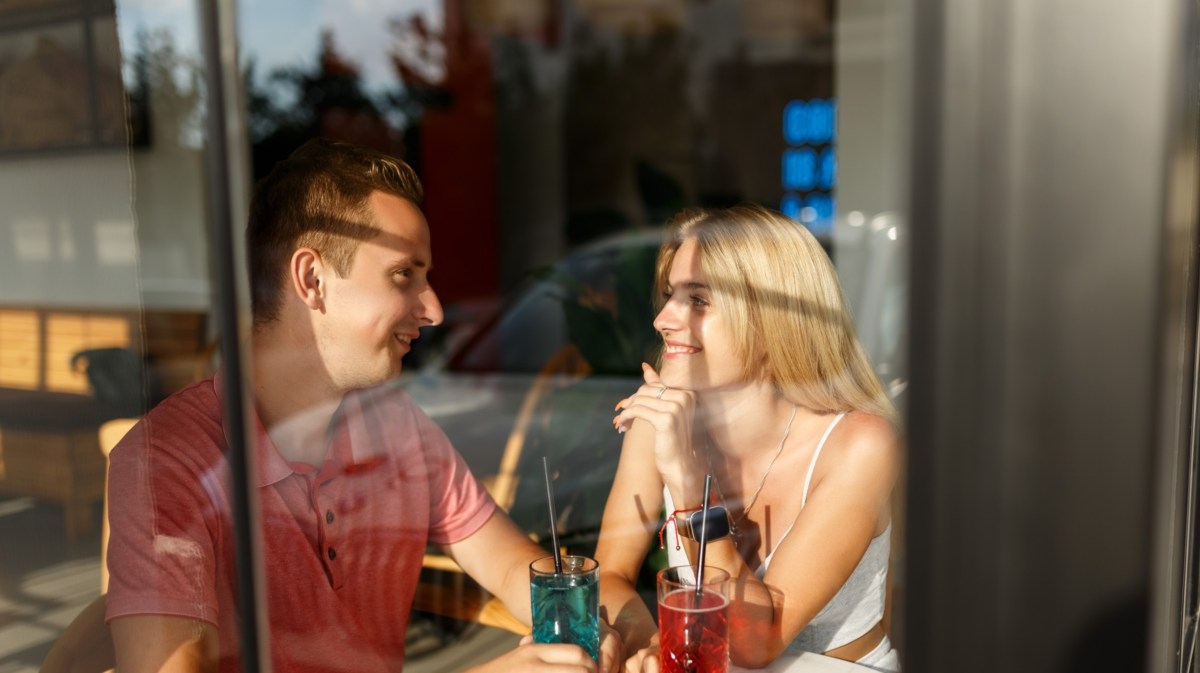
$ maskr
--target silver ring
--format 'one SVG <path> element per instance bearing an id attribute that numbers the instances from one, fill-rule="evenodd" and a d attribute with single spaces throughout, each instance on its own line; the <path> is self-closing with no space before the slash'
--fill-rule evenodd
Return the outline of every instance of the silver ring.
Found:
<path id="1" fill-rule="evenodd" d="M 667 387 L 663 386 L 665 387 L 661 387 L 657 394 L 654 396 L 658 399 L 661 399 L 667 390 Z"/>

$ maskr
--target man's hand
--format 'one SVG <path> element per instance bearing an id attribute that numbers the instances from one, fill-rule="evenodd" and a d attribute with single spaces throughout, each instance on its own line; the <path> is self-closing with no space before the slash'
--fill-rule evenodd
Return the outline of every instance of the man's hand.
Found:
<path id="1" fill-rule="evenodd" d="M 531 671 L 538 673 L 577 672 L 585 671 L 589 673 L 620 673 L 622 644 L 619 634 L 601 619 L 600 626 L 601 636 L 600 640 L 599 667 L 580 646 L 568 644 L 534 644 L 531 635 L 524 636 L 516 649 L 489 662 L 469 669 L 468 673 L 488 673 L 506 671 Z"/>
<path id="2" fill-rule="evenodd" d="M 532 673 L 597 673 L 597 665 L 580 646 L 568 644 L 533 644 L 531 636 L 526 636 L 520 642 L 517 648 L 491 661 L 469 669 L 468 673 L 507 673 L 513 671 L 528 671 Z"/>

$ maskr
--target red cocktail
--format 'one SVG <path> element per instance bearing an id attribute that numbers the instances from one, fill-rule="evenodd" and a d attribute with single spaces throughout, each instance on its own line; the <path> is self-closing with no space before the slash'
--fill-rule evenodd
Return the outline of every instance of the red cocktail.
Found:
<path id="1" fill-rule="evenodd" d="M 659 572 L 658 613 L 661 669 L 663 673 L 726 673 L 728 666 L 728 650 L 727 599 L 724 588 L 729 576 L 719 569 L 706 569 L 703 591 L 697 592 L 695 586 L 680 578 L 680 570 L 686 570 L 686 580 L 691 580 L 690 569 L 670 568 Z"/>

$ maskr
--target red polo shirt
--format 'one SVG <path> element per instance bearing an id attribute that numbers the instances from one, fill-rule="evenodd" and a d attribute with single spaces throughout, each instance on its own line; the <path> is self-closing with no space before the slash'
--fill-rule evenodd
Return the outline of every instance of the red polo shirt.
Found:
<path id="1" fill-rule="evenodd" d="M 401 671 L 409 610 L 427 542 L 451 543 L 468 537 L 487 521 L 497 507 L 440 430 L 401 389 L 386 386 L 347 395 L 329 428 L 327 457 L 320 467 L 286 462 L 253 415 L 271 654 L 275 671 Z M 108 619 L 143 614 L 182 616 L 215 624 L 220 637 L 220 671 L 239 671 L 238 620 L 247 617 L 237 609 L 229 477 L 217 379 L 194 384 L 159 405 L 112 451 L 109 481 L 110 521 Z"/>

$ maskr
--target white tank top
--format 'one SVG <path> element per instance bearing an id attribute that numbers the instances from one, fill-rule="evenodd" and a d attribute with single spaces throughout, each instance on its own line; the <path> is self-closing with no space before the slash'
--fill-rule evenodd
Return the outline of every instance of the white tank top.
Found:
<path id="1" fill-rule="evenodd" d="M 890 537 L 891 527 L 890 523 L 884 531 L 872 539 L 860 562 L 836 594 L 786 648 L 785 653 L 813 652 L 822 653 L 852 642 L 865 634 L 883 617 L 886 594 L 886 582 L 890 549 Z M 802 509 L 806 502 L 816 464 L 824 445 L 834 429 L 846 414 L 837 415 L 829 424 L 813 453 L 804 481 L 801 505 Z M 670 566 L 691 566 L 685 550 L 667 543 L 668 561 Z M 775 552 L 791 530 L 790 526 L 754 573 L 760 580 L 764 577 Z M 668 490 L 664 486 L 664 499 L 666 512 L 673 512 L 675 508 Z"/>

